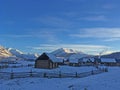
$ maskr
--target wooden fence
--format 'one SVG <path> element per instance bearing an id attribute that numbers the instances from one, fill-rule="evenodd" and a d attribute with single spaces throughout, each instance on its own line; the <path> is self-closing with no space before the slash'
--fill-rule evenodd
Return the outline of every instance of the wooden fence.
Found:
<path id="1" fill-rule="evenodd" d="M 68 73 L 56 72 L 58 73 L 52 72 L 32 72 L 34 71 L 26 72 L 0 72 L 0 78 L 8 79 L 21 78 L 33 77 L 46 78 L 79 78 L 86 77 L 92 75 L 99 74 L 104 72 L 108 72 L 108 69 L 106 68 L 102 69 L 94 70 L 88 72 L 78 73 L 79 72 L 72 73 Z"/>
<path id="2" fill-rule="evenodd" d="M 27 65 L 17 65 L 19 66 L 15 65 L 11 65 L 13 66 L 7 65 L 0 65 L 0 69 L 9 68 L 14 68 L 27 67 L 34 67 L 34 65 L 33 64 L 29 64 Z"/>

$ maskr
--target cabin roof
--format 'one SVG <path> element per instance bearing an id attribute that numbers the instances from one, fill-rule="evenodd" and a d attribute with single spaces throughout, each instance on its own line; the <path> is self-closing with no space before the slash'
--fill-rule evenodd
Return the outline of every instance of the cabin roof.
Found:
<path id="1" fill-rule="evenodd" d="M 115 62 L 114 63 L 117 61 L 113 58 L 101 58 L 101 62 L 109 62 L 107 63 L 111 62 Z"/>
<path id="2" fill-rule="evenodd" d="M 45 54 L 50 58 L 48 59 L 52 60 L 54 62 L 61 62 L 61 60 L 57 58 L 52 54 L 48 53 Z"/>
<path id="3" fill-rule="evenodd" d="M 43 54 L 39 56 L 37 60 L 41 60 L 43 58 L 44 58 L 44 60 L 48 58 L 49 59 L 53 62 L 62 62 L 62 60 L 57 58 L 52 54 L 48 53 L 43 53 Z M 41 56 L 45 55 L 44 56 L 44 57 Z M 42 57 L 42 58 L 41 58 L 41 57 Z"/>
<path id="4" fill-rule="evenodd" d="M 83 58 L 82 61 L 85 62 L 89 61 L 94 62 L 95 59 L 93 58 Z"/>
<path id="5" fill-rule="evenodd" d="M 78 63 L 78 59 L 69 59 L 69 62 L 72 63 Z"/>

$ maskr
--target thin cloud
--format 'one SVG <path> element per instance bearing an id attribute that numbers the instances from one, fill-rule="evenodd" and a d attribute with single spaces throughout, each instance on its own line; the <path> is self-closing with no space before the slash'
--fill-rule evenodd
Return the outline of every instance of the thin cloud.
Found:
<path id="1" fill-rule="evenodd" d="M 46 16 L 42 17 L 34 18 L 34 22 L 35 21 L 39 23 L 47 26 L 56 27 L 68 27 L 72 25 L 73 23 L 71 21 L 66 19 L 66 18 L 54 16 Z"/>
<path id="2" fill-rule="evenodd" d="M 61 44 L 57 45 L 56 43 L 56 45 L 50 44 L 44 44 L 40 45 L 36 47 L 28 47 L 36 50 L 39 50 L 45 52 L 51 52 L 57 49 L 62 48 L 66 48 L 75 50 L 84 52 L 90 54 L 91 54 L 92 51 L 92 54 L 97 54 L 101 51 L 106 49 L 110 49 L 110 47 L 102 45 L 88 45 L 74 44 Z"/>
<path id="3" fill-rule="evenodd" d="M 106 41 L 110 41 L 119 40 L 120 38 L 120 28 L 88 28 L 86 29 L 80 30 L 80 32 L 79 33 L 75 33 L 70 35 L 72 37 L 86 38 L 93 38 L 106 39 Z"/>
<path id="4" fill-rule="evenodd" d="M 104 15 L 101 15 L 97 16 L 91 16 L 80 18 L 81 20 L 94 21 L 107 21 L 108 20 Z"/>
<path id="5" fill-rule="evenodd" d="M 116 41 L 120 41 L 120 38 L 107 38 L 109 39 L 105 39 L 102 41 L 109 42 Z"/>
<path id="6" fill-rule="evenodd" d="M 15 38 L 17 39 L 22 38 L 32 38 L 42 40 L 44 40 L 49 43 L 56 43 L 60 40 L 58 40 L 55 32 L 47 31 L 42 31 L 38 32 L 30 32 L 26 34 L 12 34 L 0 35 L 2 37 Z"/>
<path id="7" fill-rule="evenodd" d="M 28 38 L 33 37 L 33 35 L 25 34 L 18 34 L 20 35 L 16 34 L 18 35 L 14 34 L 7 34 L 3 35 L 0 35 L 1 37 L 5 37 L 14 38 Z"/>
<path id="8" fill-rule="evenodd" d="M 102 6 L 102 8 L 107 9 L 112 9 L 116 8 L 116 5 L 112 4 L 106 4 Z"/>

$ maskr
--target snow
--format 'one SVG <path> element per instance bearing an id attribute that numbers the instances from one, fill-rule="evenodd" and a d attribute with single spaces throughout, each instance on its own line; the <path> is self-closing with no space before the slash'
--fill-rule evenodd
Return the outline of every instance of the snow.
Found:
<path id="1" fill-rule="evenodd" d="M 52 53 L 56 54 L 57 53 L 63 52 L 63 53 L 67 52 L 65 53 L 77 53 L 79 52 L 71 49 L 65 48 L 61 48 L 59 49 L 58 49 L 52 52 Z"/>
<path id="2" fill-rule="evenodd" d="M 120 67 L 109 67 L 109 72 L 96 75 L 88 76 L 90 77 L 80 78 L 25 78 L 9 80 L 2 80 L 1 78 L 0 83 L 0 89 L 3 90 L 35 90 L 33 89 L 38 90 L 120 90 L 120 80 L 119 82 L 120 76 Z"/>
<path id="3" fill-rule="evenodd" d="M 0 71 L 3 72 L 12 72 L 10 71 L 17 72 L 30 72 L 32 70 L 34 72 L 54 72 L 59 73 L 60 70 L 61 72 L 62 73 L 74 73 L 78 72 L 79 73 L 86 72 L 94 70 L 96 70 L 96 68 L 92 66 L 88 66 L 78 67 L 64 66 L 59 66 L 59 68 L 51 69 L 42 69 L 34 68 L 34 66 L 32 67 L 27 67 L 13 68 L 9 68 L 1 69 Z M 29 61 L 29 64 L 34 64 L 32 62 L 30 63 Z M 25 65 L 24 64 L 24 66 L 25 66 Z"/>
<path id="4" fill-rule="evenodd" d="M 13 55 L 9 52 L 9 51 L 4 48 L 5 47 L 0 46 L 0 57 L 8 57 Z"/>
<path id="5" fill-rule="evenodd" d="M 21 51 L 17 49 L 11 48 L 7 48 L 7 50 L 11 53 L 13 53 L 11 54 L 19 58 L 27 59 L 31 59 L 35 60 L 38 56 L 39 55 L 35 53 L 35 54 L 28 53 L 24 53 Z"/>
<path id="6" fill-rule="evenodd" d="M 83 62 L 85 62 L 89 61 L 94 62 L 94 58 L 83 58 Z"/>
<path id="7" fill-rule="evenodd" d="M 71 55 L 79 53 L 83 54 L 84 53 L 74 50 L 65 48 L 62 48 L 58 49 L 50 53 L 58 57 L 60 57 L 69 58 Z"/>
<path id="8" fill-rule="evenodd" d="M 101 62 L 114 62 L 115 64 L 116 60 L 113 58 L 101 58 Z"/>
<path id="9" fill-rule="evenodd" d="M 53 54 L 49 53 L 44 53 L 54 62 L 62 62 L 62 60 L 58 58 L 56 58 Z"/>
<path id="10" fill-rule="evenodd" d="M 1 60 L 1 62 L 5 62 L 14 61 L 18 60 L 18 58 L 14 56 L 9 56 L 11 57 L 7 57 Z"/>
<path id="11" fill-rule="evenodd" d="M 18 55 L 23 54 L 23 52 L 19 50 L 11 48 L 7 48 L 8 51 L 12 53 L 12 54 L 17 56 Z"/>
<path id="12" fill-rule="evenodd" d="M 108 68 L 108 72 L 90 76 L 82 78 L 40 78 L 36 77 L 28 78 L 24 78 L 8 79 L 0 78 L 0 90 L 38 90 L 120 90 L 120 67 L 106 67 Z M 36 62 L 32 62 L 23 60 L 17 60 L 15 59 L 20 59 L 19 58 L 12 56 L 14 57 L 10 57 L 3 60 L 5 61 L 10 60 L 15 61 L 16 60 L 17 63 L 18 64 L 9 64 L 9 66 L 11 67 L 7 68 L 0 69 L 0 72 L 30 72 L 31 70 L 34 72 L 49 72 L 60 73 L 58 72 L 65 73 L 76 73 L 76 72 L 80 73 L 84 72 L 88 72 L 92 70 L 96 70 L 96 68 L 92 66 L 70 67 L 72 66 L 59 66 L 59 68 L 51 69 L 40 69 L 34 68 L 34 64 Z M 78 59 L 82 58 L 86 54 L 80 53 L 79 53 L 70 49 L 69 49 L 62 48 L 55 52 L 58 56 L 63 55 L 64 57 L 64 54 L 69 56 L 70 55 L 70 58 L 71 62 L 78 62 Z M 15 54 L 17 55 L 18 53 L 23 59 L 23 57 L 27 59 L 32 59 L 37 55 L 31 54 L 25 54 L 18 50 L 10 48 L 9 51 L 5 50 L 4 48 L 0 46 L 0 51 L 3 57 L 4 56 L 10 56 L 12 55 L 8 52 L 10 51 Z M 106 58 L 102 58 L 101 61 L 104 62 L 116 62 L 115 59 Z M 58 62 L 58 60 L 55 56 L 51 54 L 47 54 L 54 62 Z M 21 66 L 18 68 L 14 68 L 10 66 L 12 66 L 16 65 L 14 66 Z M 29 64 L 33 66 L 28 67 Z M 102 68 L 105 66 L 99 66 Z M 14 51 L 11 51 L 12 50 Z M 61 52 L 62 51 L 64 52 Z M 69 55 L 68 54 L 69 52 Z M 75 53 L 77 54 L 74 54 Z"/>
<path id="13" fill-rule="evenodd" d="M 120 67 L 107 67 L 108 68 L 108 72 L 95 75 L 87 76 L 89 77 L 79 78 L 41 78 L 35 77 L 29 78 L 25 78 L 7 79 L 0 79 L 0 90 L 35 90 L 33 89 L 40 90 L 85 90 L 85 87 L 88 90 L 120 90 Z M 17 62 L 19 63 L 15 64 L 12 64 L 14 65 L 18 66 L 23 65 L 23 67 L 15 68 L 8 68 L 0 69 L 0 72 L 12 72 L 10 71 L 17 72 L 30 72 L 32 70 L 34 72 L 50 72 L 59 73 L 57 72 L 66 73 L 74 73 L 79 72 L 77 73 L 87 72 L 92 70 L 96 70 L 96 68 L 92 66 L 83 66 L 79 67 L 63 66 L 59 66 L 59 68 L 51 69 L 40 69 L 34 68 L 34 66 L 29 67 L 26 65 L 30 64 L 34 65 L 35 62 L 32 62 L 23 60 L 18 60 Z M 98 66 L 102 68 L 106 67 L 107 66 Z M 11 64 L 8 65 L 12 66 L 13 65 Z"/>
<path id="14" fill-rule="evenodd" d="M 78 63 L 78 59 L 69 59 L 69 62 L 72 63 Z"/>
<path id="15" fill-rule="evenodd" d="M 81 58 L 86 56 L 86 54 L 85 54 L 77 53 L 79 54 L 74 54 L 69 57 L 69 62 L 74 63 L 78 63 L 78 60 L 81 59 Z"/>

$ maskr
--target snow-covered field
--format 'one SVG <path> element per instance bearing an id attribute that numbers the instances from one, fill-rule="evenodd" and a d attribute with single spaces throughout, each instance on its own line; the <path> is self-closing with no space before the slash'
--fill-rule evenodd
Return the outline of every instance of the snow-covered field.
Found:
<path id="1" fill-rule="evenodd" d="M 9 78 L 9 80 L 5 80 L 1 79 L 0 82 L 0 90 L 120 90 L 120 67 L 109 67 L 109 72 L 100 74 L 94 75 L 88 77 L 82 78 L 48 78 L 50 79 L 44 78 L 22 78 L 10 80 Z M 62 66 L 61 68 L 57 68 L 59 69 L 57 70 L 65 68 L 63 69 L 66 71 L 71 71 L 69 70 L 73 71 L 78 70 L 76 71 L 84 70 L 85 72 L 85 67 L 72 67 L 73 69 L 69 68 L 71 67 Z M 90 70 L 94 68 L 92 67 L 86 67 L 86 70 Z M 52 71 L 56 70 L 58 69 L 55 69 Z M 7 68 L 6 70 L 8 71 Z M 34 70 L 36 70 L 35 68 Z M 38 69 L 37 71 L 39 71 Z M 40 70 L 41 72 L 41 69 Z"/>

